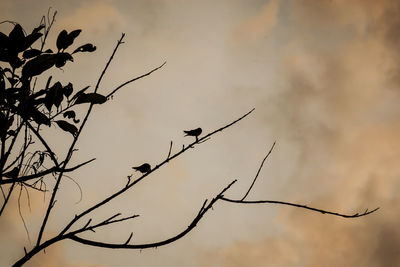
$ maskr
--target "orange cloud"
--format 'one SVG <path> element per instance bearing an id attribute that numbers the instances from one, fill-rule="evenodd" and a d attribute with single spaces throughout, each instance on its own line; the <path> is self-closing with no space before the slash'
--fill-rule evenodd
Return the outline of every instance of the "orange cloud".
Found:
<path id="1" fill-rule="evenodd" d="M 78 29 L 83 29 L 86 31 L 90 31 L 97 34 L 104 34 L 104 32 L 113 31 L 119 32 L 123 26 L 124 22 L 120 13 L 118 9 L 109 1 L 90 1 L 83 3 L 76 9 L 70 14 L 66 14 L 60 17 L 60 21 L 57 21 L 57 26 L 62 28 L 64 27 L 70 30 Z"/>
<path id="2" fill-rule="evenodd" d="M 249 18 L 242 23 L 233 31 L 232 38 L 234 42 L 238 42 L 251 40 L 255 39 L 264 38 L 276 25 L 277 21 L 277 17 L 279 9 L 279 2 L 276 0 L 271 0 L 266 3 L 261 9 L 259 13 Z"/>

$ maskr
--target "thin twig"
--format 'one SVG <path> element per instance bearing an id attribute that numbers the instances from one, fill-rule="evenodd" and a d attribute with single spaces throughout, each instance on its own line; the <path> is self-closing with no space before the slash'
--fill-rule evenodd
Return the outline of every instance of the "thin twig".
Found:
<path id="1" fill-rule="evenodd" d="M 23 223 L 28 239 L 28 240 L 31 245 L 31 241 L 28 228 L 27 227 L 26 223 L 21 211 L 21 206 L 20 201 L 22 190 L 22 184 L 21 186 L 18 198 L 18 209 L 19 215 Z"/>
<path id="2" fill-rule="evenodd" d="M 88 219 L 90 220 L 84 226 L 77 230 L 70 232 L 69 235 L 74 235 L 85 232 L 89 231 L 93 231 L 98 228 L 103 227 L 108 225 L 126 221 L 132 219 L 139 217 L 139 215 L 133 215 L 125 217 L 121 217 L 123 218 L 112 220 L 122 214 L 118 213 L 96 224 L 90 226 L 90 221 L 91 223 L 92 219 Z"/>
<path id="3" fill-rule="evenodd" d="M 173 144 L 173 142 L 171 139 L 170 144 L 169 151 L 167 157 L 168 160 L 169 158 L 170 157 Z"/>
<path id="4" fill-rule="evenodd" d="M 5 200 L 4 201 L 0 210 L 0 216 L 1 216 L 9 200 L 14 188 L 16 184 L 14 183 L 13 183 L 10 188 L 7 195 Z"/>
<path id="5" fill-rule="evenodd" d="M 245 194 L 241 200 L 244 200 L 250 192 L 255 183 L 258 176 L 261 170 L 266 159 L 268 158 L 272 151 L 274 147 L 276 142 L 275 141 L 267 154 L 264 158 L 260 165 L 255 177 L 254 178 L 251 185 L 250 186 L 248 190 Z"/>
<path id="6" fill-rule="evenodd" d="M 128 84 L 145 77 L 151 74 L 161 68 L 166 64 L 166 60 L 163 64 L 142 75 L 139 76 L 127 81 L 124 83 L 123 83 L 117 87 L 110 93 L 106 96 L 107 98 L 111 96 L 115 93 L 120 89 Z"/>

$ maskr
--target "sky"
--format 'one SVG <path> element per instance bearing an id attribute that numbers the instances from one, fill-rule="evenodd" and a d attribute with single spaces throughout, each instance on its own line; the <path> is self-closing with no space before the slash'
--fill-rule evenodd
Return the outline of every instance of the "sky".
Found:
<path id="1" fill-rule="evenodd" d="M 53 1 L 1 0 L 0 5 L 0 20 L 18 21 L 28 32 L 34 28 L 50 7 L 59 12 L 47 46 L 54 48 L 58 31 L 83 29 L 77 40 L 80 44 L 91 42 L 98 46 L 95 53 L 81 55 L 54 75 L 62 82 L 72 81 L 76 88 L 94 85 L 121 34 L 127 35 L 99 90 L 105 95 L 121 83 L 167 62 L 165 66 L 150 76 L 126 87 L 105 104 L 98 106 L 81 137 L 73 161 L 80 162 L 96 156 L 96 161 L 72 174 L 83 190 L 82 201 L 76 185 L 68 179 L 63 180 L 55 209 L 49 220 L 47 236 L 54 234 L 79 211 L 124 186 L 133 166 L 146 162 L 155 165 L 167 156 L 170 140 L 174 142 L 173 152 L 190 141 L 181 131 L 201 127 L 207 133 L 230 122 L 253 108 L 254 112 L 247 118 L 173 161 L 123 196 L 102 208 L 93 218 L 104 218 L 117 212 L 141 214 L 137 219 L 87 236 L 97 240 L 122 241 L 134 231 L 133 243 L 150 242 L 167 238 L 186 228 L 206 198 L 211 198 L 233 179 L 239 180 L 227 196 L 238 199 L 246 192 L 263 158 L 275 140 L 277 145 L 266 163 L 248 199 L 289 201 L 349 214 L 379 207 L 379 211 L 363 218 L 345 219 L 284 206 L 270 205 L 246 206 L 218 202 L 191 233 L 171 245 L 142 251 L 110 250 L 89 247 L 69 241 L 58 244 L 35 256 L 27 266 L 99 267 L 104 266 L 324 266 L 397 266 L 400 261 L 399 201 L 400 173 L 397 160 L 400 155 L 399 131 L 400 127 L 400 56 L 399 52 L 400 4 L 395 1 L 351 0 L 310 1 L 244 0 L 197 1 L 187 0 L 119 0 Z M 17 208 L 18 191 L 0 221 L 0 265 L 8 265 L 23 255 L 23 247 L 31 247 Z M 49 196 L 31 193 L 31 210 L 25 206 L 22 210 L 32 241 L 35 237 Z M 62 153 L 71 139 L 69 135 L 49 128 L 48 139 Z M 12 26 L 3 22 L 0 29 L 8 33 Z M 24 193 L 20 201 L 28 201 Z"/>

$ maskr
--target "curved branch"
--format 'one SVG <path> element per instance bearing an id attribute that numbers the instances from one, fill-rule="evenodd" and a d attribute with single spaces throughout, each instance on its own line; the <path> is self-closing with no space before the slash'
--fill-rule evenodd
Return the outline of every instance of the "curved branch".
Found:
<path id="1" fill-rule="evenodd" d="M 152 243 L 140 244 L 135 245 L 131 245 L 126 242 L 115 244 L 117 243 L 108 243 L 96 241 L 91 240 L 79 237 L 73 232 L 72 232 L 64 236 L 70 239 L 79 243 L 92 246 L 98 247 L 118 249 L 144 249 L 158 247 L 166 245 L 171 243 L 185 236 L 186 235 L 197 226 L 197 224 L 219 199 L 221 199 L 223 195 L 237 180 L 234 180 L 228 185 L 215 197 L 206 205 L 207 199 L 200 209 L 196 217 L 195 217 L 187 228 L 178 234 L 172 237 L 165 240 Z M 131 236 L 127 239 L 130 240 Z"/>
<path id="2" fill-rule="evenodd" d="M 247 201 L 243 200 L 236 200 L 228 198 L 222 197 L 221 196 L 221 200 L 222 200 L 233 203 L 240 204 L 274 204 L 292 206 L 305 209 L 324 214 L 328 214 L 341 217 L 348 218 L 355 218 L 365 216 L 374 212 L 378 210 L 380 208 L 378 207 L 370 211 L 367 208 L 362 214 L 356 213 L 352 215 L 351 215 L 334 212 L 329 211 L 315 208 L 304 205 L 289 202 L 270 200 Z"/>
<path id="3" fill-rule="evenodd" d="M 192 148 L 194 148 L 194 144 L 199 143 L 204 140 L 217 133 L 222 131 L 243 119 L 255 110 L 254 108 L 248 112 L 232 122 L 216 130 L 193 142 L 186 147 L 185 147 L 180 151 L 174 154 L 157 165 L 149 172 L 146 173 L 132 182 L 128 184 L 123 188 L 101 201 L 77 215 L 71 220 L 61 232 L 61 234 L 65 233 L 72 225 L 82 217 L 96 209 L 102 206 L 123 193 L 139 182 L 152 173 L 170 161 Z"/>

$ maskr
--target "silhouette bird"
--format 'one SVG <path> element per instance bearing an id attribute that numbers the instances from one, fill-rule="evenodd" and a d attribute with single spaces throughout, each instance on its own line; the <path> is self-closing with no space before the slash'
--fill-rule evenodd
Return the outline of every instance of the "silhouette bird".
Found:
<path id="1" fill-rule="evenodd" d="M 147 173 L 151 171 L 151 165 L 147 163 L 145 163 L 137 167 L 132 167 L 132 169 L 136 169 L 135 170 L 140 172 L 143 173 Z"/>
<path id="2" fill-rule="evenodd" d="M 202 133 L 202 129 L 200 128 L 196 128 L 196 129 L 184 131 L 185 135 L 186 134 L 185 136 L 193 136 L 197 139 L 195 140 L 198 141 L 198 136 Z"/>

